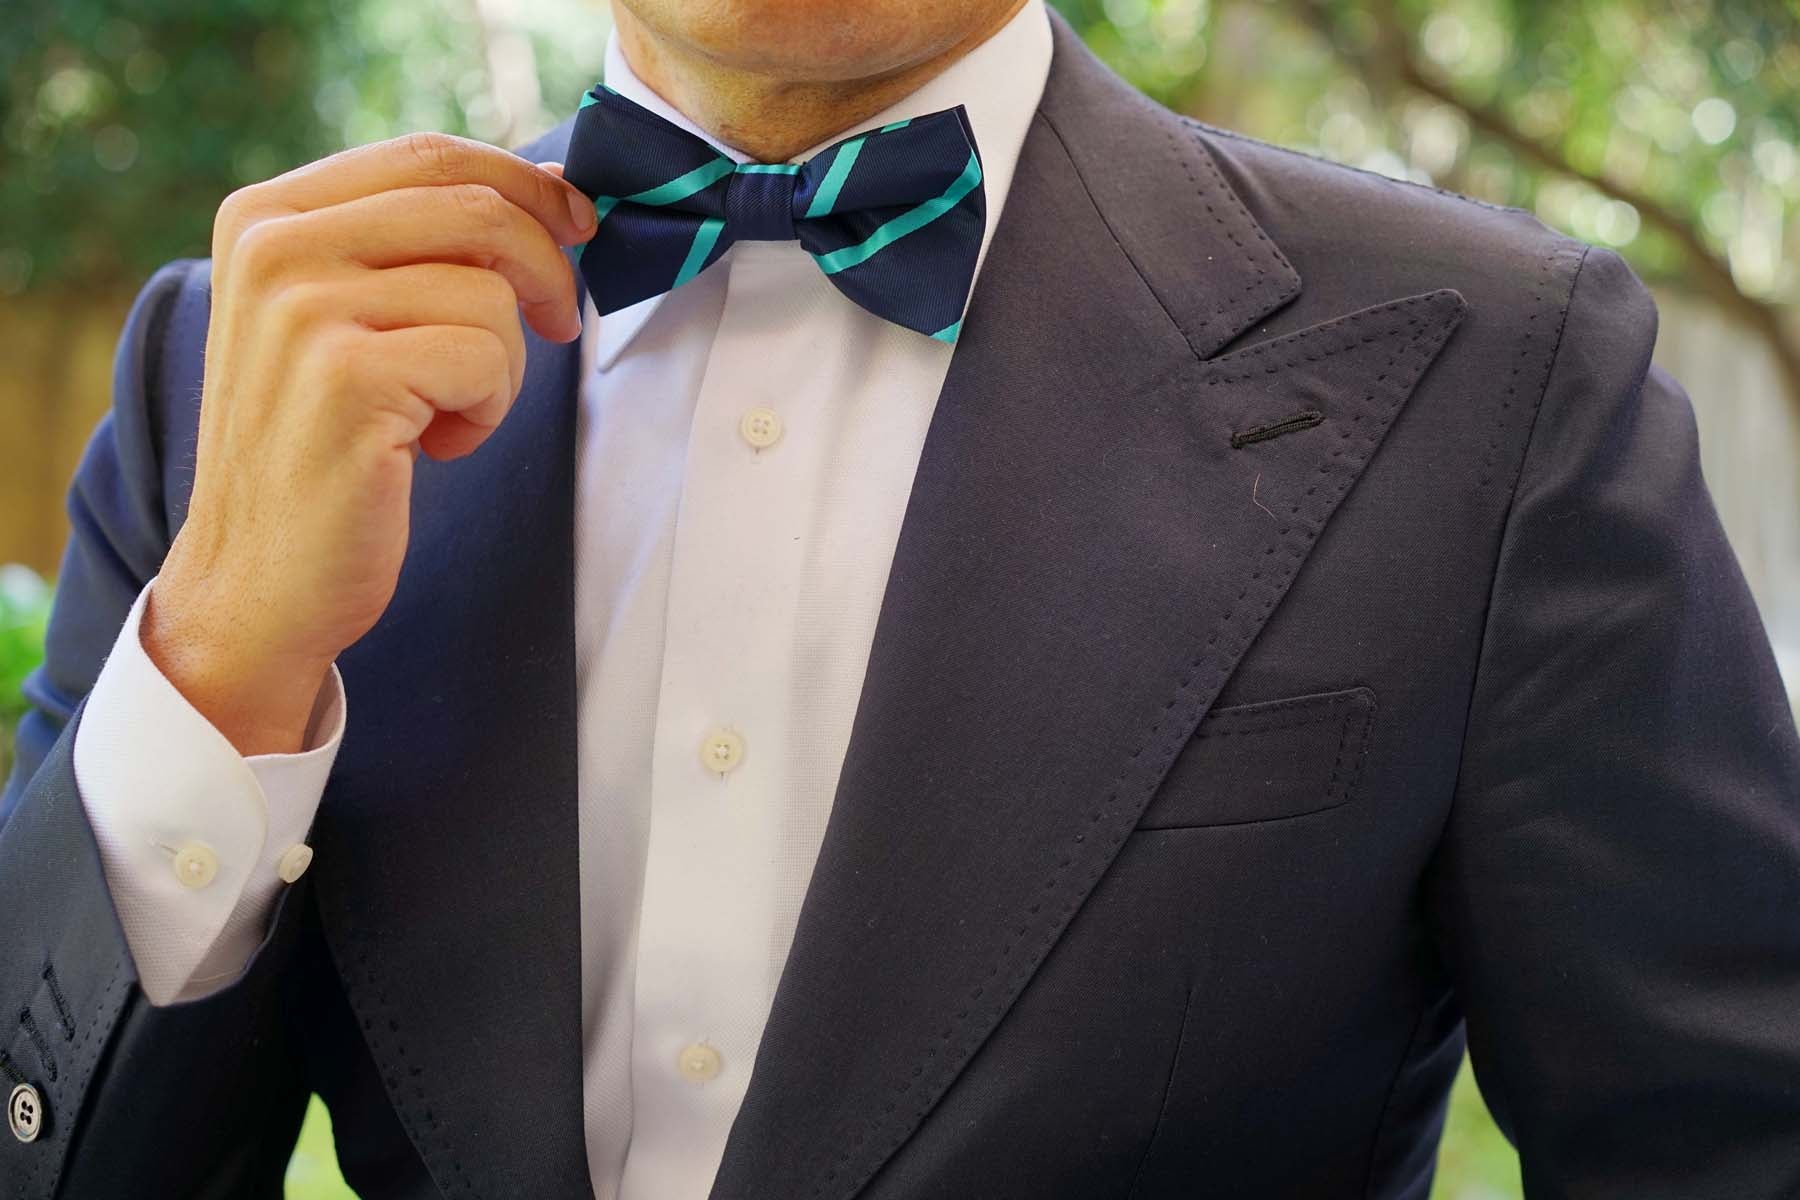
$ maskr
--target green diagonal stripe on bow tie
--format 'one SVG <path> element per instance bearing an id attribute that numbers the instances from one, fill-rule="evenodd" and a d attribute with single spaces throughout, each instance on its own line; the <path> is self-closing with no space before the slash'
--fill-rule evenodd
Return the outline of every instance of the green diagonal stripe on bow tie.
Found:
<path id="1" fill-rule="evenodd" d="M 862 263 L 893 242 L 924 227 L 950 210 L 981 182 L 982 174 L 978 157 L 972 152 L 963 171 L 944 193 L 922 203 L 878 227 L 862 242 L 814 257 L 823 271 L 830 275 Z"/>

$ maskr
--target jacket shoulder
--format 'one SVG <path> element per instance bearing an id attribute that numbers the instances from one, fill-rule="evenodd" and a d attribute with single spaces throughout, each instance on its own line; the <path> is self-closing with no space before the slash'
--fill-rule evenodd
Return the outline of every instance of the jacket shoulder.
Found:
<path id="1" fill-rule="evenodd" d="M 1653 330 L 1654 308 L 1642 284 L 1617 255 L 1553 229 L 1529 211 L 1331 161 L 1188 118 L 1178 117 L 1199 139 L 1252 215 L 1304 279 L 1304 311 L 1321 313 L 1344 312 L 1406 295 L 1447 287 L 1461 292 L 1481 326 L 1500 334 L 1522 322 L 1554 322 L 1568 302 L 1583 263 L 1592 254 L 1618 266 L 1616 283 Z"/>
<path id="2" fill-rule="evenodd" d="M 1246 202 L 1283 245 L 1303 254 L 1312 249 L 1341 248 L 1352 239 L 1374 253 L 1401 253 L 1436 262 L 1453 253 L 1485 248 L 1511 253 L 1588 248 L 1586 243 L 1552 228 L 1527 209 L 1485 201 L 1458 192 L 1338 162 L 1190 118 L 1178 117 L 1203 143 Z"/>

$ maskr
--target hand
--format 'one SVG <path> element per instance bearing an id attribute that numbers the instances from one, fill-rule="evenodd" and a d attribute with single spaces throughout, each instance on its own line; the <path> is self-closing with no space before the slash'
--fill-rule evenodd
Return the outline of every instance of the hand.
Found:
<path id="1" fill-rule="evenodd" d="M 314 701 L 334 658 L 373 626 L 392 598 L 408 538 L 410 490 L 416 452 L 448 460 L 474 452 L 505 416 L 522 384 L 525 353 L 520 317 L 545 338 L 567 342 L 581 333 L 572 271 L 559 246 L 584 243 L 596 228 L 595 207 L 559 175 L 492 146 L 423 133 L 350 150 L 232 194 L 218 211 L 213 234 L 212 294 L 194 483 L 188 516 L 160 571 L 139 633 L 145 649 L 170 681 L 245 755 L 299 750 Z"/>

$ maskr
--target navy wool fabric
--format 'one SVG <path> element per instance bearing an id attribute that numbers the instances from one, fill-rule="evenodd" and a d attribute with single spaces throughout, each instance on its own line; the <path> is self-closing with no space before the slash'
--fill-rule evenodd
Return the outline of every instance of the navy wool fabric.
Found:
<path id="1" fill-rule="evenodd" d="M 706 142 L 600 84 L 585 96 L 571 131 L 565 177 L 595 201 L 600 228 L 580 254 L 581 273 L 600 314 L 612 312 L 682 285 L 716 261 L 737 241 L 798 240 L 835 285 L 855 303 L 889 321 L 949 343 L 956 341 L 985 227 L 985 200 L 979 154 L 963 107 L 905 120 L 843 139 L 801 164 L 736 163 Z"/>

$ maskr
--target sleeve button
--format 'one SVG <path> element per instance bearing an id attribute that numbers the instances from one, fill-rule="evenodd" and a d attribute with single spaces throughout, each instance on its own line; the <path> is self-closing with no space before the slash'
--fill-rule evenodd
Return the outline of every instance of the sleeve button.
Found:
<path id="1" fill-rule="evenodd" d="M 45 1116 L 41 1096 L 32 1085 L 20 1083 L 11 1091 L 7 1108 L 8 1124 L 13 1135 L 20 1143 L 30 1143 L 36 1140 L 42 1130 Z"/>

